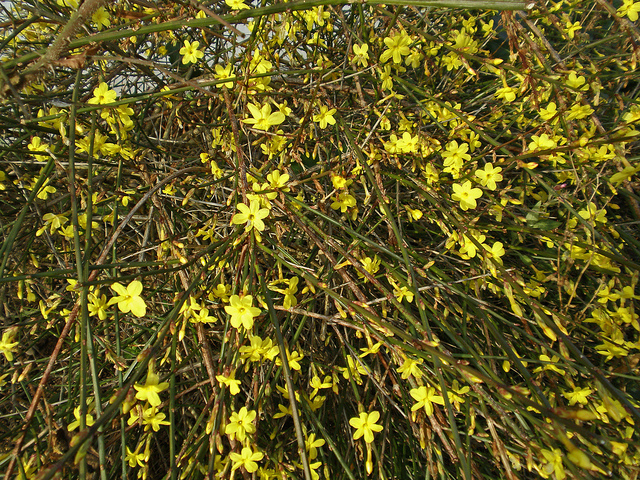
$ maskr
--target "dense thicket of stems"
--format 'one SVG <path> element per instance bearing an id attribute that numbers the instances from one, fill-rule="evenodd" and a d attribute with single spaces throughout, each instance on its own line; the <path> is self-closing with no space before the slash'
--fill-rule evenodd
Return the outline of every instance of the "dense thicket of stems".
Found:
<path id="1" fill-rule="evenodd" d="M 318 478 L 345 479 L 636 478 L 640 465 L 638 446 L 640 331 L 637 310 L 640 248 L 637 163 L 639 2 L 499 1 L 171 1 L 18 0 L 1 4 L 0 20 L 0 233 L 0 465 L 7 478 Z"/>

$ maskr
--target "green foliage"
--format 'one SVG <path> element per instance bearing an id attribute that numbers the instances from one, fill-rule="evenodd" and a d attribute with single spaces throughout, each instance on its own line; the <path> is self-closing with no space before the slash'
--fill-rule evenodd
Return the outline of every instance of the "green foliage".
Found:
<path id="1" fill-rule="evenodd" d="M 15 1 L 2 13 L 0 224 L 1 231 L 0 464 L 10 478 L 76 477 L 123 478 L 506 478 L 636 478 L 640 465 L 636 423 L 640 421 L 640 325 L 637 312 L 640 253 L 636 126 L 639 120 L 637 59 L 639 3 L 540 1 L 530 8 L 518 2 L 461 2 L 410 1 L 210 2 Z"/>

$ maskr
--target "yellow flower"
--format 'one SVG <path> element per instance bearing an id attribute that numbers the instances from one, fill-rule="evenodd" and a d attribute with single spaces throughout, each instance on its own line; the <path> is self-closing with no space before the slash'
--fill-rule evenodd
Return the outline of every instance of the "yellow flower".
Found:
<path id="1" fill-rule="evenodd" d="M 183 56 L 182 61 L 183 64 L 193 63 L 197 63 L 199 59 L 204 56 L 204 52 L 198 50 L 199 45 L 199 41 L 194 41 L 192 44 L 189 40 L 185 40 L 184 45 L 179 52 Z"/>
<path id="2" fill-rule="evenodd" d="M 506 86 L 497 90 L 495 96 L 502 99 L 506 102 L 511 102 L 515 100 L 516 96 L 516 91 L 515 89 L 511 87 Z"/>
<path id="3" fill-rule="evenodd" d="M 267 175 L 267 181 L 269 182 L 269 186 L 274 189 L 281 189 L 286 192 L 290 190 L 286 187 L 286 183 L 289 181 L 290 177 L 287 173 L 281 174 L 279 170 L 276 169 Z"/>
<path id="4" fill-rule="evenodd" d="M 586 81 L 584 76 L 577 76 L 575 72 L 570 72 L 565 83 L 569 87 L 574 89 L 583 91 L 588 90 L 588 85 L 584 85 Z M 555 102 L 550 102 L 553 103 L 555 107 Z"/>
<path id="5" fill-rule="evenodd" d="M 382 90 L 388 90 L 393 91 L 393 78 L 391 74 L 391 67 L 387 64 L 382 70 L 378 68 L 378 72 L 380 75 L 380 81 Z"/>
<path id="6" fill-rule="evenodd" d="M 353 417 L 349 420 L 349 424 L 356 429 L 353 435 L 354 440 L 364 437 L 365 443 L 373 443 L 374 433 L 384 430 L 382 426 L 375 423 L 380 419 L 380 414 L 377 410 L 370 413 L 363 412 L 359 414 L 359 417 Z"/>
<path id="7" fill-rule="evenodd" d="M 80 416 L 81 418 L 80 410 L 80 406 L 74 408 L 73 414 L 76 420 L 67 426 L 68 431 L 72 431 L 80 426 Z M 94 420 L 93 416 L 87 413 L 85 417 L 85 425 L 88 427 L 94 424 Z"/>
<path id="8" fill-rule="evenodd" d="M 90 303 L 88 305 L 89 314 L 93 316 L 97 316 L 100 320 L 104 320 L 107 318 L 106 309 L 108 305 L 106 295 L 102 294 L 100 297 L 98 292 L 94 293 L 88 293 L 88 299 Z"/>
<path id="9" fill-rule="evenodd" d="M 265 229 L 265 225 L 263 221 L 269 214 L 269 210 L 265 208 L 260 208 L 260 202 L 256 199 L 251 199 L 249 207 L 243 203 L 239 203 L 237 207 L 240 212 L 235 214 L 232 218 L 231 224 L 245 224 L 245 231 L 249 231 L 253 228 L 259 231 L 263 231 Z"/>
<path id="10" fill-rule="evenodd" d="M 98 104 L 100 105 L 105 104 L 109 104 L 115 102 L 117 94 L 114 90 L 110 90 L 108 86 L 105 82 L 101 82 L 98 87 L 94 91 L 94 97 L 88 100 L 88 104 Z"/>
<path id="11" fill-rule="evenodd" d="M 528 147 L 530 151 L 545 150 L 556 148 L 557 144 L 555 140 L 552 139 L 545 133 L 539 136 L 533 134 L 532 138 L 533 142 L 529 143 Z"/>
<path id="12" fill-rule="evenodd" d="M 401 373 L 401 379 L 408 379 L 412 375 L 415 379 L 419 379 L 424 375 L 419 366 L 422 365 L 424 360 L 421 358 L 417 360 L 412 359 L 407 357 L 403 363 L 401 367 L 398 368 L 398 372 Z"/>
<path id="13" fill-rule="evenodd" d="M 389 279 L 390 284 L 394 287 L 394 295 L 398 302 L 402 302 L 406 296 L 408 302 L 411 303 L 414 297 L 414 293 L 406 286 L 401 286 L 399 285 L 391 279 Z"/>
<path id="14" fill-rule="evenodd" d="M 224 302 L 229 302 L 229 295 L 231 292 L 231 285 L 227 285 L 220 283 L 211 291 L 211 295 L 218 298 Z"/>
<path id="15" fill-rule="evenodd" d="M 473 258 L 476 256 L 477 250 L 475 243 L 470 239 L 473 238 L 484 247 L 487 247 L 482 243 L 486 240 L 486 236 L 477 231 L 471 230 L 471 237 L 464 233 L 459 241 L 460 247 L 460 253 L 463 258 Z"/>
<path id="16" fill-rule="evenodd" d="M 151 429 L 156 432 L 159 431 L 160 425 L 170 425 L 170 422 L 166 421 L 165 422 L 166 414 L 157 411 L 157 408 L 153 406 L 143 411 L 143 415 L 142 422 L 145 426 L 145 431 L 149 431 Z"/>
<path id="17" fill-rule="evenodd" d="M 567 120 L 580 119 L 585 118 L 590 115 L 595 111 L 588 105 L 584 105 L 574 104 L 570 109 L 566 117 Z"/>
<path id="18" fill-rule="evenodd" d="M 436 393 L 438 393 L 434 387 L 421 386 L 421 387 L 410 390 L 410 394 L 417 402 L 412 406 L 411 410 L 416 411 L 424 407 L 425 410 L 428 416 L 433 415 L 434 410 L 433 403 L 444 405 L 444 398 Z"/>
<path id="19" fill-rule="evenodd" d="M 245 4 L 243 0 L 225 0 L 225 3 L 233 10 L 249 9 L 250 7 Z"/>
<path id="20" fill-rule="evenodd" d="M 446 151 L 442 153 L 442 157 L 444 160 L 444 165 L 446 166 L 456 164 L 461 168 L 464 162 L 471 159 L 470 155 L 466 153 L 469 149 L 469 145 L 466 143 L 462 143 L 459 145 L 455 140 L 448 143 L 446 147 Z"/>
<path id="21" fill-rule="evenodd" d="M 309 453 L 309 460 L 314 460 L 317 456 L 317 448 L 322 446 L 326 443 L 324 439 L 315 439 L 315 433 L 311 433 L 305 442 L 306 449 Z"/>
<path id="22" fill-rule="evenodd" d="M 575 31 L 582 29 L 582 26 L 581 26 L 579 21 L 572 24 L 570 20 L 567 20 L 565 26 L 566 24 L 566 32 L 570 39 L 573 39 L 575 35 Z"/>
<path id="23" fill-rule="evenodd" d="M 471 181 L 467 181 L 463 184 L 454 184 L 453 189 L 452 200 L 460 202 L 460 206 L 462 210 L 474 209 L 478 206 L 476 200 L 482 196 L 482 191 L 478 188 L 472 188 Z"/>
<path id="24" fill-rule="evenodd" d="M 98 30 L 101 30 L 103 26 L 108 28 L 111 24 L 110 21 L 109 14 L 104 7 L 100 7 L 92 14 L 92 20 L 97 26 Z"/>
<path id="25" fill-rule="evenodd" d="M 331 177 L 332 183 L 335 189 L 340 189 L 348 187 L 351 182 L 352 184 L 352 182 L 339 175 L 332 175 Z"/>
<path id="26" fill-rule="evenodd" d="M 34 136 L 31 141 L 28 145 L 28 149 L 32 152 L 45 152 L 49 146 L 48 144 L 42 142 L 40 137 Z M 40 155 L 35 153 L 33 154 L 36 159 L 41 161 L 46 159 L 46 155 Z"/>
<path id="27" fill-rule="evenodd" d="M 624 0 L 623 4 L 617 11 L 618 16 L 622 17 L 627 16 L 630 20 L 635 22 L 639 18 L 640 6 L 640 2 L 635 2 L 632 0 Z"/>
<path id="28" fill-rule="evenodd" d="M 146 305 L 144 301 L 140 296 L 143 288 L 142 283 L 134 279 L 126 288 L 119 283 L 115 283 L 110 287 L 118 293 L 118 296 L 112 298 L 108 303 L 109 306 L 117 303 L 121 312 L 126 313 L 130 312 L 137 317 L 141 317 L 145 315 L 146 311 Z"/>
<path id="29" fill-rule="evenodd" d="M 333 117 L 337 110 L 334 108 L 330 109 L 324 105 L 320 107 L 320 113 L 313 116 L 313 121 L 319 123 L 320 128 L 322 129 L 326 128 L 328 124 L 333 125 L 337 122 Z"/>
<path id="30" fill-rule="evenodd" d="M 232 451 L 229 455 L 230 460 L 233 462 L 232 471 L 233 471 L 242 466 L 246 469 L 247 472 L 252 473 L 258 470 L 258 466 L 256 462 L 260 461 L 265 455 L 261 452 L 253 452 L 251 448 L 247 447 L 243 447 L 240 454 L 233 452 Z"/>
<path id="31" fill-rule="evenodd" d="M 344 214 L 348 208 L 356 206 L 356 202 L 355 198 L 348 193 L 344 192 L 339 194 L 337 199 L 331 204 L 331 208 L 335 210 L 341 209 L 339 210 Z"/>
<path id="32" fill-rule="evenodd" d="M 364 44 L 360 46 L 355 44 L 353 47 L 354 58 L 353 56 L 352 62 L 356 65 L 360 65 L 366 68 L 368 64 L 369 55 L 368 54 L 368 44 Z"/>
<path id="33" fill-rule="evenodd" d="M 0 341 L 0 352 L 3 353 L 6 358 L 9 362 L 13 361 L 13 353 L 20 342 L 13 342 L 14 339 L 17 332 L 17 327 L 13 327 L 4 331 L 2 337 Z"/>
<path id="34" fill-rule="evenodd" d="M 541 465 L 535 467 L 543 478 L 548 478 L 554 473 L 556 480 L 563 480 L 566 476 L 563 465 L 562 459 L 563 455 L 561 450 L 557 447 L 552 450 L 542 449 L 540 452 L 544 458 L 545 463 L 541 463 Z"/>
<path id="35" fill-rule="evenodd" d="M 485 256 L 488 258 L 493 258 L 498 264 L 502 265 L 502 261 L 501 257 L 505 255 L 505 250 L 502 242 L 496 241 L 491 248 L 487 244 L 483 244 L 485 251 Z M 491 269 L 491 266 L 496 267 L 491 263 L 489 263 Z"/>
<path id="36" fill-rule="evenodd" d="M 127 447 L 127 453 L 125 459 L 128 463 L 130 467 L 134 467 L 137 465 L 141 467 L 145 466 L 144 465 L 145 459 L 146 456 L 144 452 L 138 453 L 142 445 L 142 443 L 138 445 L 138 446 L 134 452 L 131 451 L 129 447 Z"/>
<path id="37" fill-rule="evenodd" d="M 594 390 L 589 388 L 574 388 L 574 390 L 570 392 L 563 392 L 563 396 L 569 401 L 569 406 L 572 406 L 578 403 L 585 406 L 588 402 L 587 398 L 590 394 L 594 392 Z"/>
<path id="38" fill-rule="evenodd" d="M 246 407 L 242 407 L 239 412 L 233 412 L 230 417 L 230 423 L 225 428 L 225 434 L 229 435 L 232 441 L 236 438 L 241 442 L 244 442 L 247 434 L 253 434 L 256 430 L 256 426 L 252 423 L 256 417 L 256 411 L 252 410 L 248 411 Z"/>
<path id="39" fill-rule="evenodd" d="M 216 379 L 221 385 L 225 385 L 229 387 L 229 391 L 231 395 L 235 395 L 239 393 L 240 389 L 239 387 L 241 383 L 240 380 L 235 380 L 235 371 L 232 371 L 227 378 L 223 375 L 216 375 Z"/>
<path id="40" fill-rule="evenodd" d="M 246 330 L 250 330 L 253 325 L 255 317 L 261 314 L 261 309 L 252 306 L 253 298 L 250 294 L 240 298 L 238 295 L 232 295 L 230 298 L 230 305 L 224 307 L 226 312 L 231 316 L 230 322 L 233 327 L 237 329 L 242 325 Z"/>
<path id="41" fill-rule="evenodd" d="M 373 276 L 379 271 L 380 263 L 380 259 L 375 254 L 374 258 L 366 257 L 362 259 L 362 266 L 367 272 Z M 369 280 L 366 276 L 359 271 L 357 271 L 358 277 L 364 278 L 366 283 Z"/>
<path id="42" fill-rule="evenodd" d="M 550 102 L 547 106 L 546 108 L 541 108 L 538 112 L 541 118 L 548 121 L 555 117 L 558 112 L 557 111 L 557 106 L 555 102 Z M 557 117 L 553 123 L 557 123 Z"/>
<path id="43" fill-rule="evenodd" d="M 203 308 L 198 312 L 193 312 L 191 316 L 191 323 L 215 323 L 218 319 L 214 316 L 209 316 L 209 309 Z"/>
<path id="44" fill-rule="evenodd" d="M 169 387 L 169 383 L 165 382 L 159 383 L 159 376 L 154 372 L 152 368 L 149 368 L 147 379 L 143 386 L 137 383 L 133 386 L 137 390 L 136 397 L 137 399 L 143 401 L 148 401 L 152 407 L 158 407 L 161 403 L 159 393 L 165 390 Z"/>
<path id="45" fill-rule="evenodd" d="M 393 62 L 397 64 L 402 62 L 402 56 L 410 55 L 411 51 L 409 46 L 412 42 L 411 38 L 403 31 L 399 32 L 391 37 L 385 37 L 384 42 L 387 48 L 380 57 L 380 62 L 384 63 L 393 57 Z"/>
<path id="46" fill-rule="evenodd" d="M 268 131 L 270 127 L 283 123 L 286 117 L 280 110 L 272 112 L 271 104 L 267 103 L 261 107 L 258 105 L 250 103 L 247 106 L 253 118 L 245 118 L 242 122 L 249 124 L 253 124 L 255 129 L 260 130 Z"/>
<path id="47" fill-rule="evenodd" d="M 502 167 L 493 167 L 493 163 L 486 163 L 484 169 L 485 170 L 479 169 L 475 171 L 475 176 L 480 179 L 480 183 L 485 186 L 491 190 L 497 190 L 496 182 L 499 182 L 503 180 L 503 176 L 499 173 L 502 171 Z"/>
<path id="48" fill-rule="evenodd" d="M 229 64 L 225 67 L 219 64 L 215 64 L 215 70 L 214 77 L 218 80 L 224 80 L 233 77 L 232 66 L 233 65 Z M 218 88 L 226 87 L 227 88 L 232 88 L 234 84 L 231 80 L 230 82 L 222 83 L 217 85 Z"/>

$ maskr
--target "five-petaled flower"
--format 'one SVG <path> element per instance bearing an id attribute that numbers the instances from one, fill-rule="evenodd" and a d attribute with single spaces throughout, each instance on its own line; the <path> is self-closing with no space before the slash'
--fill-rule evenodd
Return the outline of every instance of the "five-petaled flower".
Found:
<path id="1" fill-rule="evenodd" d="M 482 196 L 482 191 L 478 188 L 472 188 L 472 184 L 471 181 L 467 181 L 463 184 L 453 184 L 453 189 L 452 200 L 460 202 L 460 206 L 462 210 L 467 210 L 476 208 L 477 204 L 476 200 Z"/>
<path id="2" fill-rule="evenodd" d="M 247 408 L 243 406 L 239 412 L 233 412 L 230 417 L 229 422 L 225 428 L 225 434 L 229 435 L 232 440 L 236 438 L 239 442 L 244 442 L 247 434 L 252 434 L 257 430 L 253 422 L 256 417 L 256 410 L 247 410 Z"/>
<path id="3" fill-rule="evenodd" d="M 245 231 L 249 231 L 253 228 L 259 231 L 263 231 L 265 229 L 265 225 L 263 221 L 269 214 L 269 209 L 265 208 L 260 208 L 260 201 L 256 199 L 252 199 L 249 206 L 243 203 L 239 203 L 237 207 L 240 212 L 235 214 L 232 218 L 231 223 L 236 225 L 245 224 Z"/>
<path id="4" fill-rule="evenodd" d="M 353 435 L 354 440 L 364 437 L 365 442 L 369 443 L 373 442 L 373 434 L 382 430 L 382 426 L 375 423 L 380 419 L 380 414 L 377 410 L 370 413 L 363 412 L 359 414 L 359 417 L 353 417 L 349 420 L 349 424 L 356 429 Z"/>
<path id="5" fill-rule="evenodd" d="M 198 50 L 199 45 L 199 41 L 194 41 L 192 44 L 189 40 L 185 40 L 184 45 L 179 52 L 183 56 L 182 61 L 183 64 L 193 63 L 197 63 L 199 59 L 204 56 L 204 52 Z"/>
<path id="6" fill-rule="evenodd" d="M 158 412 L 157 408 L 153 406 L 143 411 L 143 416 L 142 421 L 145 426 L 145 431 L 149 431 L 151 429 L 156 432 L 159 431 L 161 425 L 170 425 L 170 422 L 165 420 L 166 416 L 163 412 Z"/>
<path id="7" fill-rule="evenodd" d="M 100 105 L 105 104 L 109 104 L 115 102 L 117 94 L 114 90 L 110 90 L 108 86 L 105 82 L 101 82 L 98 87 L 94 89 L 94 97 L 88 100 L 88 104 L 98 104 Z"/>
<path id="8" fill-rule="evenodd" d="M 516 96 L 516 89 L 505 85 L 505 86 L 497 90 L 495 96 L 502 99 L 506 102 L 512 102 L 515 100 Z"/>
<path id="9" fill-rule="evenodd" d="M 235 379 L 235 371 L 232 371 L 228 377 L 223 375 L 216 375 L 216 379 L 221 385 L 225 385 L 229 387 L 229 391 L 231 395 L 237 395 L 240 391 L 240 387 L 241 381 Z"/>
<path id="10" fill-rule="evenodd" d="M 148 372 L 147 379 L 144 385 L 136 384 L 133 387 L 137 390 L 136 397 L 137 399 L 143 401 L 147 400 L 152 407 L 158 407 L 161 403 L 159 393 L 165 390 L 169 387 L 169 383 L 165 382 L 159 383 L 159 376 L 150 368 Z"/>
<path id="11" fill-rule="evenodd" d="M 424 408 L 428 416 L 430 416 L 434 413 L 433 403 L 444 405 L 444 401 L 443 397 L 437 394 L 437 390 L 433 387 L 423 386 L 410 390 L 410 394 L 417 402 L 412 406 L 411 410 L 414 411 Z"/>
<path id="12" fill-rule="evenodd" d="M 353 56 L 352 62 L 356 65 L 360 65 L 366 68 L 368 64 L 369 55 L 368 52 L 368 45 L 366 44 L 360 45 L 355 44 L 353 47 L 354 58 Z"/>
<path id="13" fill-rule="evenodd" d="M 240 454 L 233 452 L 229 453 L 229 459 L 233 462 L 232 471 L 242 466 L 246 469 L 247 472 L 252 473 L 258 470 L 258 466 L 256 462 L 259 462 L 265 455 L 261 452 L 253 452 L 250 447 L 243 447 Z"/>
<path id="14" fill-rule="evenodd" d="M 282 124 L 286 117 L 280 110 L 272 112 L 271 104 L 267 103 L 261 107 L 255 104 L 249 103 L 247 106 L 253 118 L 245 118 L 242 122 L 249 124 L 253 124 L 255 129 L 267 131 L 272 126 Z"/>
<path id="15" fill-rule="evenodd" d="M 390 37 L 384 38 L 384 42 L 387 48 L 380 57 L 380 62 L 384 63 L 393 57 L 393 62 L 397 64 L 402 62 L 402 57 L 411 54 L 410 46 L 413 40 L 403 30 Z"/>
<path id="16" fill-rule="evenodd" d="M 146 311 L 146 305 L 143 299 L 140 297 L 143 287 L 140 281 L 134 280 L 126 287 L 119 283 L 115 283 L 110 287 L 118 293 L 118 296 L 111 298 L 108 305 L 112 305 L 117 303 L 121 312 L 126 313 L 130 312 L 137 317 L 141 317 L 145 315 Z"/>
<path id="17" fill-rule="evenodd" d="M 321 129 L 326 128 L 328 124 L 333 125 L 337 122 L 336 121 L 333 116 L 337 110 L 334 108 L 330 109 L 324 105 L 320 107 L 320 113 L 313 116 L 313 121 L 320 124 L 319 125 Z"/>
<path id="18" fill-rule="evenodd" d="M 253 325 L 255 317 L 261 314 L 261 309 L 252 306 L 253 300 L 252 295 L 246 295 L 242 297 L 233 294 L 230 298 L 230 305 L 224 307 L 226 312 L 231 316 L 230 322 L 233 327 L 237 329 L 242 325 L 246 330 L 250 330 Z"/>
<path id="19" fill-rule="evenodd" d="M 493 191 L 497 189 L 496 183 L 501 181 L 503 177 L 500 173 L 503 169 L 500 167 L 494 167 L 492 163 L 487 163 L 483 169 L 479 169 L 475 171 L 475 176 L 480 179 L 480 183 L 488 188 Z"/>
<path id="20" fill-rule="evenodd" d="M 92 15 L 92 20 L 97 26 L 98 30 L 102 30 L 103 26 L 108 28 L 111 25 L 109 12 L 103 7 L 99 7 Z"/>

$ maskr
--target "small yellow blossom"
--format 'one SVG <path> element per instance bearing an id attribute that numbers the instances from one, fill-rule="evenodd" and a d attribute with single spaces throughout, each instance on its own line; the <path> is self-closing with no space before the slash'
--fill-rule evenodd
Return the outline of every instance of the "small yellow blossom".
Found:
<path id="1" fill-rule="evenodd" d="M 336 121 L 333 116 L 337 110 L 334 108 L 330 109 L 324 105 L 320 107 L 320 113 L 313 116 L 313 121 L 320 124 L 319 125 L 321 129 L 327 128 L 328 124 L 333 125 L 337 122 Z"/>
<path id="2" fill-rule="evenodd" d="M 422 386 L 411 390 L 410 389 L 410 394 L 417 402 L 412 406 L 411 410 L 416 411 L 424 407 L 427 415 L 430 416 L 434 413 L 433 403 L 444 405 L 444 398 L 438 394 L 437 390 L 433 387 Z"/>
<path id="3" fill-rule="evenodd" d="M 99 7 L 92 15 L 92 20 L 97 26 L 98 30 L 100 30 L 104 27 L 108 27 L 111 25 L 109 13 L 107 11 L 104 7 Z"/>
<path id="4" fill-rule="evenodd" d="M 467 210 L 476 208 L 477 204 L 476 200 L 482 196 L 482 191 L 478 188 L 472 188 L 471 181 L 467 181 L 463 184 L 453 184 L 453 189 L 452 200 L 460 202 L 460 208 L 465 211 Z"/>
<path id="5" fill-rule="evenodd" d="M 254 321 L 254 317 L 261 315 L 261 309 L 252 306 L 253 300 L 253 295 L 246 295 L 240 298 L 237 294 L 230 297 L 230 305 L 224 307 L 226 312 L 231 316 L 230 322 L 233 327 L 237 329 L 243 326 L 246 330 L 250 330 L 252 328 Z"/>
<path id="6" fill-rule="evenodd" d="M 250 7 L 245 4 L 243 0 L 225 0 L 225 2 L 232 10 L 236 10 L 249 9 Z"/>
<path id="7" fill-rule="evenodd" d="M 617 12 L 618 16 L 622 17 L 627 16 L 629 20 L 634 22 L 638 20 L 640 11 L 640 2 L 635 2 L 632 0 L 624 0 L 622 6 L 618 8 Z"/>
<path id="8" fill-rule="evenodd" d="M 265 455 L 261 452 L 255 452 L 249 447 L 243 447 L 240 454 L 232 451 L 229 455 L 229 459 L 233 462 L 232 471 L 236 470 L 237 468 L 244 467 L 248 473 L 252 473 L 258 470 L 258 464 L 255 462 L 259 462 Z"/>
<path id="9" fill-rule="evenodd" d="M 180 54 L 183 55 L 182 64 L 197 63 L 200 58 L 204 57 L 204 52 L 198 50 L 199 45 L 200 45 L 199 41 L 194 41 L 192 44 L 189 40 L 185 40 L 183 46 L 179 51 Z"/>
<path id="10" fill-rule="evenodd" d="M 280 110 L 273 112 L 270 104 L 268 103 L 262 106 L 256 104 L 250 103 L 247 106 L 253 118 L 246 118 L 242 120 L 244 123 L 254 125 L 254 128 L 258 130 L 268 131 L 271 126 L 278 125 L 284 122 L 286 117 Z"/>
<path id="11" fill-rule="evenodd" d="M 232 69 L 232 64 L 229 64 L 225 67 L 219 64 L 215 64 L 215 70 L 214 77 L 218 80 L 225 80 L 234 76 Z M 220 88 L 224 87 L 229 89 L 233 88 L 234 82 L 232 81 L 223 83 L 217 84 L 217 87 Z"/>
<path id="12" fill-rule="evenodd" d="M 366 44 L 360 45 L 355 44 L 353 47 L 354 58 L 353 56 L 352 63 L 359 65 L 365 68 L 368 66 L 368 61 L 369 57 L 368 50 L 368 45 Z"/>
<path id="13" fill-rule="evenodd" d="M 100 105 L 105 104 L 109 104 L 115 102 L 117 94 L 114 90 L 110 90 L 108 86 L 105 82 L 101 82 L 98 87 L 94 91 L 94 97 L 88 100 L 88 104 L 96 104 Z"/>
<path id="14" fill-rule="evenodd" d="M 411 53 L 410 46 L 413 40 L 403 30 L 390 37 L 384 38 L 384 42 L 387 48 L 380 57 L 380 62 L 384 63 L 393 57 L 393 63 L 398 64 L 402 62 L 402 56 L 406 56 Z"/>
<path id="15" fill-rule="evenodd" d="M 121 312 L 126 313 L 130 312 L 137 317 L 141 317 L 145 315 L 146 311 L 146 305 L 143 299 L 140 297 L 143 287 L 140 281 L 134 280 L 126 287 L 125 287 L 119 283 L 114 283 L 111 287 L 119 295 L 109 300 L 108 305 L 118 304 L 118 306 Z"/>
<path id="16" fill-rule="evenodd" d="M 13 342 L 14 339 L 17 332 L 17 327 L 13 327 L 4 331 L 2 337 L 0 341 L 0 353 L 4 354 L 4 355 L 9 362 L 13 361 L 13 354 L 16 350 L 16 348 L 19 344 L 19 342 Z"/>
<path id="17" fill-rule="evenodd" d="M 225 432 L 233 441 L 236 437 L 238 441 L 243 442 L 248 434 L 252 434 L 257 430 L 253 422 L 256 417 L 256 411 L 247 409 L 246 407 L 242 407 L 239 412 L 233 412 L 230 417 L 229 422 L 225 428 Z"/>
<path id="18" fill-rule="evenodd" d="M 494 167 L 492 163 L 486 163 L 484 169 L 479 169 L 475 171 L 475 176 L 480 179 L 480 183 L 485 186 L 492 191 L 497 189 L 496 183 L 502 181 L 503 177 L 500 173 L 503 169 L 500 167 Z"/>
<path id="19" fill-rule="evenodd" d="M 383 430 L 382 426 L 376 423 L 380 417 L 380 413 L 377 411 L 372 411 L 371 413 L 361 412 L 358 417 L 353 417 L 349 420 L 349 424 L 356 429 L 353 435 L 354 440 L 364 437 L 365 443 L 372 443 L 374 438 L 374 432 L 379 432 Z"/>
<path id="20" fill-rule="evenodd" d="M 259 231 L 263 231 L 265 229 L 265 225 L 263 221 L 269 214 L 269 210 L 265 208 L 261 208 L 260 201 L 256 199 L 252 199 L 249 206 L 243 203 L 239 203 L 237 207 L 240 212 L 235 214 L 232 218 L 231 224 L 245 224 L 245 231 L 249 231 L 254 228 Z"/>
<path id="21" fill-rule="evenodd" d="M 137 392 L 136 395 L 137 400 L 148 401 L 151 406 L 156 407 L 162 403 L 158 394 L 170 387 L 168 382 L 159 383 L 159 376 L 154 372 L 152 368 L 149 368 L 147 379 L 144 385 L 141 385 L 137 383 L 133 386 Z"/>

